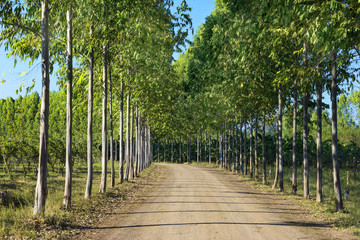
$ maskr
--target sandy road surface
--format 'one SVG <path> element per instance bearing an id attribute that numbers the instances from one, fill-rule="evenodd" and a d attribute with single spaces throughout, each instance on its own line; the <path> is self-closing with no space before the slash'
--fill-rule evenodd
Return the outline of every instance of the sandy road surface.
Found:
<path id="1" fill-rule="evenodd" d="M 119 211 L 109 215 L 97 226 L 85 232 L 84 239 L 124 239 L 128 240 L 139 239 L 143 240 L 174 239 L 195 240 L 206 239 L 277 239 L 351 239 L 355 238 L 349 232 L 341 233 L 325 224 L 319 223 L 309 214 L 293 203 L 285 200 L 281 197 L 255 190 L 245 184 L 236 176 L 225 174 L 210 168 L 185 165 L 163 165 L 167 174 L 151 191 L 123 211 Z"/>

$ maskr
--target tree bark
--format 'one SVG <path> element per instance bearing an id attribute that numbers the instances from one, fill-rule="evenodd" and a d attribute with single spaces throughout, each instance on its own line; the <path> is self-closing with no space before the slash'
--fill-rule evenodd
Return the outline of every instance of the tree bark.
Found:
<path id="1" fill-rule="evenodd" d="M 255 144 L 254 149 L 255 147 L 254 151 L 255 165 L 255 178 L 257 179 L 259 178 L 258 173 L 258 143 L 257 139 L 258 127 L 258 120 L 257 113 L 256 111 L 255 124 L 255 131 L 254 146 Z"/>
<path id="2" fill-rule="evenodd" d="M 71 205 L 72 177 L 72 120 L 73 116 L 72 111 L 72 91 L 73 93 L 72 86 L 73 75 L 72 58 L 73 54 L 72 53 L 72 3 L 70 2 L 69 9 L 66 14 L 67 22 L 67 106 L 66 111 L 67 109 L 66 126 L 66 157 L 65 164 L 66 168 L 65 181 L 65 186 L 63 202 L 65 209 L 70 209 Z"/>
<path id="3" fill-rule="evenodd" d="M 239 151 L 240 155 L 239 158 L 240 170 L 240 174 L 243 174 L 243 149 L 243 145 L 242 140 L 243 142 L 242 136 L 242 132 L 243 122 L 241 118 L 240 123 L 240 132 L 239 147 Z"/>
<path id="4" fill-rule="evenodd" d="M 124 179 L 124 152 L 123 145 L 124 147 L 123 138 L 123 97 L 123 81 L 121 78 L 120 87 L 120 114 L 119 119 L 120 117 L 119 141 L 119 183 L 122 183 Z"/>
<path id="5" fill-rule="evenodd" d="M 220 165 L 218 166 L 221 167 L 220 157 L 218 156 L 220 156 L 219 151 L 219 135 L 217 131 L 216 144 L 216 152 L 215 150 L 216 156 L 216 165 Z"/>
<path id="6" fill-rule="evenodd" d="M 279 103 L 278 116 L 279 134 L 278 133 L 279 139 L 279 191 L 282 192 L 284 191 L 283 182 L 283 158 L 282 133 L 282 92 L 280 87 L 279 90 L 278 99 Z"/>
<path id="7" fill-rule="evenodd" d="M 235 127 L 236 131 L 235 129 L 236 133 L 235 136 L 235 144 L 236 160 L 236 165 L 235 163 L 236 169 L 236 173 L 238 173 L 239 159 L 238 143 L 239 133 L 238 127 L 238 123 L 236 123 Z"/>
<path id="8" fill-rule="evenodd" d="M 226 122 L 224 126 L 223 139 L 223 152 L 225 165 L 225 169 L 226 169 L 230 168 L 228 166 L 228 159 L 227 138 L 226 124 Z"/>
<path id="9" fill-rule="evenodd" d="M 296 152 L 296 144 L 297 120 L 297 80 L 295 77 L 294 84 L 294 89 L 293 116 L 293 130 L 292 149 L 292 153 L 293 169 L 292 176 L 292 194 L 296 195 L 297 189 L 297 171 Z"/>
<path id="10" fill-rule="evenodd" d="M 211 136 L 209 133 L 209 163 L 211 166 Z"/>
<path id="11" fill-rule="evenodd" d="M 197 154 L 197 163 L 199 163 L 199 135 L 197 135 L 197 152 L 196 150 Z"/>
<path id="12" fill-rule="evenodd" d="M 200 130 L 200 135 L 199 150 L 199 158 L 201 159 L 199 159 L 201 163 L 202 161 L 202 133 Z"/>
<path id="13" fill-rule="evenodd" d="M 126 128 L 126 144 L 125 153 L 126 169 L 124 179 L 126 181 L 128 181 L 129 176 L 130 162 L 131 153 L 130 150 L 130 112 L 130 97 L 131 93 L 129 92 L 127 96 L 127 109 Z"/>
<path id="14" fill-rule="evenodd" d="M 99 192 L 101 193 L 105 193 L 106 191 L 107 163 L 107 48 L 105 45 L 103 48 L 103 89 L 102 116 L 102 172 L 100 186 Z"/>
<path id="15" fill-rule="evenodd" d="M 279 124 L 277 121 L 277 129 L 276 146 L 276 152 L 275 167 L 275 171 L 274 182 L 272 188 L 273 190 L 277 186 L 279 173 Z"/>
<path id="16" fill-rule="evenodd" d="M 219 144 L 219 148 L 220 164 L 223 169 L 224 167 L 224 161 L 223 157 L 222 144 L 222 133 L 220 133 Z"/>
<path id="17" fill-rule="evenodd" d="M 266 164 L 265 147 L 265 136 L 266 138 L 265 131 L 265 126 L 266 128 L 265 119 L 266 121 L 265 110 L 263 115 L 262 132 L 262 154 L 263 170 L 263 176 L 262 180 L 263 184 L 265 184 L 267 183 L 266 174 Z"/>
<path id="18" fill-rule="evenodd" d="M 246 127 L 247 125 L 245 120 L 244 125 L 244 164 L 243 162 L 244 166 L 244 170 L 243 171 L 244 175 L 247 175 L 247 135 L 246 137 L 247 133 L 246 135 L 247 127 Z"/>
<path id="19" fill-rule="evenodd" d="M 182 148 L 181 150 L 182 146 L 181 139 L 180 137 L 179 146 L 179 162 L 182 163 Z"/>
<path id="20" fill-rule="evenodd" d="M 205 129 L 205 134 L 204 149 L 204 160 L 205 162 L 207 158 L 206 153 L 207 155 L 207 132 Z"/>
<path id="21" fill-rule="evenodd" d="M 134 179 L 134 143 L 133 145 L 134 141 L 134 108 L 135 107 L 131 106 L 130 114 L 130 138 L 129 142 L 130 146 L 129 152 L 130 158 L 130 179 Z M 132 99 L 132 96 L 131 97 Z"/>
<path id="22" fill-rule="evenodd" d="M 309 97 L 307 93 L 305 95 L 304 93 L 303 114 L 303 159 L 303 164 L 304 170 L 303 170 L 304 198 L 309 198 L 309 168 L 308 149 L 308 103 L 308 99 Z"/>
<path id="23" fill-rule="evenodd" d="M 303 171 L 304 197 L 308 199 L 310 197 L 309 194 L 309 169 L 308 148 L 308 118 L 309 120 L 308 113 L 308 108 L 309 96 L 307 92 L 305 91 L 303 103 L 303 165 L 304 169 Z M 307 66 L 307 47 L 305 42 L 304 45 L 304 55 L 303 59 L 305 67 Z"/>
<path id="24" fill-rule="evenodd" d="M 316 86 L 317 94 L 317 133 L 316 137 L 317 153 L 317 190 L 316 201 L 319 202 L 323 202 L 322 181 L 322 94 L 323 88 L 322 83 L 318 83 Z"/>
<path id="25" fill-rule="evenodd" d="M 111 68 L 111 63 L 109 63 L 109 105 L 109 109 L 110 133 L 110 153 L 111 171 L 111 187 L 114 188 L 115 186 L 115 175 L 114 156 L 114 151 L 113 147 L 114 143 L 113 136 L 113 122 L 112 103 L 112 87 Z"/>
<path id="26" fill-rule="evenodd" d="M 171 161 L 173 164 L 174 160 L 174 141 L 172 138 L 171 145 Z"/>
<path id="27" fill-rule="evenodd" d="M 163 162 L 167 161 L 166 160 L 166 140 L 164 140 L 163 151 Z"/>
<path id="28" fill-rule="evenodd" d="M 139 129 L 140 131 L 139 124 L 139 115 L 138 107 L 136 107 L 135 114 L 135 149 L 135 161 L 134 172 L 134 176 L 137 176 L 138 174 L 139 159 L 140 145 L 140 136 Z"/>
<path id="29" fill-rule="evenodd" d="M 92 190 L 93 167 L 92 149 L 93 141 L 93 133 L 92 129 L 93 123 L 93 78 L 94 56 L 94 52 L 92 47 L 90 48 L 89 63 L 89 72 L 88 93 L 88 116 L 87 137 L 87 170 L 88 170 L 86 187 L 85 194 L 85 199 L 87 199 L 91 196 Z M 91 23 L 90 30 L 90 39 L 92 39 L 94 27 Z"/>
<path id="30" fill-rule="evenodd" d="M 157 155 L 157 161 L 160 162 L 160 142 L 157 143 L 158 148 Z"/>
<path id="31" fill-rule="evenodd" d="M 338 88 L 337 83 L 337 65 L 336 63 L 337 59 L 337 55 L 334 48 L 331 53 L 331 72 L 332 76 L 331 87 L 331 98 L 332 120 L 332 150 L 333 172 L 334 185 L 335 203 L 335 207 L 336 211 L 340 211 L 343 207 L 342 194 L 341 190 L 340 177 L 339 163 L 338 150 L 337 127 L 337 92 Z"/>
<path id="32" fill-rule="evenodd" d="M 189 135 L 188 140 L 188 158 L 187 162 L 190 163 L 191 161 L 191 139 Z"/>
<path id="33" fill-rule="evenodd" d="M 39 164 L 38 169 L 37 182 L 35 191 L 35 195 L 33 215 L 37 217 L 44 217 L 45 211 L 45 204 L 48 193 L 47 184 L 47 173 L 48 151 L 48 139 L 49 117 L 49 81 L 50 83 L 49 74 L 49 34 L 48 30 L 49 24 L 49 15 L 48 0 L 42 0 L 41 3 L 41 40 L 42 62 L 42 94 L 40 114 L 40 133 L 39 156 Z"/>

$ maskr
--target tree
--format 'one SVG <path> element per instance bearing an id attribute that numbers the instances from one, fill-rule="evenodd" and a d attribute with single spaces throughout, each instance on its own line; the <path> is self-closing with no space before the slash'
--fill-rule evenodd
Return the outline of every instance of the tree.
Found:
<path id="1" fill-rule="evenodd" d="M 40 216 L 44 216 L 45 212 L 45 204 L 48 192 L 47 187 L 47 173 L 48 151 L 48 143 L 49 111 L 49 81 L 50 83 L 49 74 L 49 34 L 48 30 L 49 18 L 49 8 L 47 0 L 41 0 L 41 16 L 42 22 L 41 33 L 42 39 L 41 37 L 42 69 L 42 95 L 40 115 L 40 135 L 39 158 L 39 166 L 38 171 L 37 182 L 35 192 L 34 215 L 38 217 Z"/>
<path id="2" fill-rule="evenodd" d="M 66 14 L 67 22 L 67 59 L 68 57 L 67 63 L 68 67 L 67 72 L 67 111 L 66 134 L 66 169 L 65 184 L 64 199 L 63 203 L 65 208 L 68 209 L 71 207 L 71 200 L 72 178 L 72 120 L 73 116 L 72 111 L 72 86 L 73 82 L 72 65 L 72 56 L 73 58 L 72 49 L 72 3 L 70 2 L 69 9 Z"/>
<path id="3" fill-rule="evenodd" d="M 107 90 L 107 58 L 107 46 L 103 45 L 103 77 L 102 98 L 102 153 L 101 158 L 102 164 L 101 179 L 99 192 L 101 193 L 105 193 L 106 191 L 106 187 L 107 165 Z"/>

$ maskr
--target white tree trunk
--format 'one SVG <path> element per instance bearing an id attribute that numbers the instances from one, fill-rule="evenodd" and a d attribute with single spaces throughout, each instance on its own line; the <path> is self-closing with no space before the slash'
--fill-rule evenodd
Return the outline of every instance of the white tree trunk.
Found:
<path id="1" fill-rule="evenodd" d="M 107 115 L 107 48 L 105 45 L 103 48 L 103 91 L 102 98 L 103 96 L 102 107 L 102 159 L 102 167 L 100 187 L 99 191 L 100 193 L 104 193 L 106 192 L 106 188 L 107 166 Z"/>
<path id="2" fill-rule="evenodd" d="M 41 33 L 42 65 L 42 94 L 40 114 L 40 133 L 39 156 L 39 164 L 38 169 L 37 182 L 35 191 L 34 210 L 33 212 L 34 216 L 39 217 L 44 216 L 45 212 L 45 204 L 48 193 L 47 184 L 47 173 L 48 151 L 48 139 L 49 117 L 49 84 L 50 80 L 49 75 L 49 35 L 48 31 L 49 19 L 49 15 L 48 0 L 41 0 L 41 18 L 42 22 Z"/>
<path id="3" fill-rule="evenodd" d="M 66 166 L 65 182 L 65 186 L 63 204 L 66 210 L 71 207 L 71 201 L 72 179 L 72 78 L 73 80 L 72 53 L 72 4 L 70 1 L 70 7 L 66 14 L 67 22 L 67 106 L 66 129 L 66 158 L 65 162 Z"/>
<path id="4" fill-rule="evenodd" d="M 122 183 L 124 179 L 124 152 L 123 145 L 124 147 L 123 140 L 123 99 L 123 82 L 121 79 L 120 88 L 120 117 L 119 115 L 120 120 L 119 139 L 119 183 Z"/>
<path id="5" fill-rule="evenodd" d="M 85 199 L 89 198 L 91 196 L 92 190 L 93 167 L 92 151 L 93 137 L 92 129 L 93 121 L 93 75 L 94 57 L 94 53 L 92 48 L 90 49 L 89 62 L 89 68 L 88 99 L 88 116 L 87 137 L 87 166 L 88 170 L 86 187 L 85 194 Z M 94 27 L 91 23 L 90 30 L 90 39 L 92 39 Z"/>

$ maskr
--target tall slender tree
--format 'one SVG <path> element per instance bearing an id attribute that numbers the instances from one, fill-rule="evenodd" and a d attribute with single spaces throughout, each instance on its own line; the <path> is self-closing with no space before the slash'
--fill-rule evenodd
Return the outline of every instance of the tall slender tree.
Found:
<path id="1" fill-rule="evenodd" d="M 93 49 L 92 44 L 92 42 L 90 46 L 89 61 L 89 70 L 88 93 L 88 115 L 87 138 L 87 169 L 88 171 L 87 176 L 87 180 L 85 193 L 85 197 L 86 199 L 90 197 L 92 192 L 92 188 L 93 168 L 93 158 L 92 154 L 93 136 L 93 82 L 94 60 L 94 53 Z M 94 26 L 92 23 L 90 26 L 90 38 L 91 40 L 93 36 Z"/>
<path id="2" fill-rule="evenodd" d="M 67 108 L 66 131 L 66 162 L 65 160 L 66 166 L 65 187 L 63 203 L 64 207 L 68 210 L 71 206 L 71 202 L 72 180 L 72 121 L 73 117 L 72 108 L 72 94 L 73 90 L 72 89 L 73 71 L 72 60 L 73 56 L 72 45 L 72 1 L 70 4 L 69 9 L 66 14 L 67 22 L 67 105 L 66 110 Z"/>
<path id="3" fill-rule="evenodd" d="M 106 191 L 107 168 L 107 155 L 108 157 L 107 150 L 107 90 L 107 57 L 107 46 L 104 45 L 103 48 L 103 85 L 102 92 L 103 90 L 102 97 L 102 153 L 101 157 L 102 165 L 101 178 L 99 192 L 101 193 L 105 193 Z"/>

